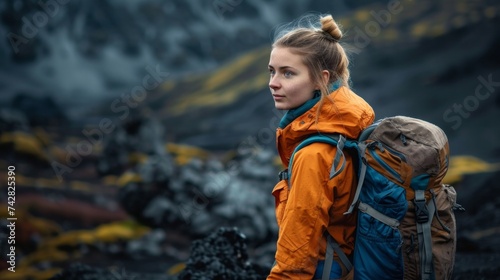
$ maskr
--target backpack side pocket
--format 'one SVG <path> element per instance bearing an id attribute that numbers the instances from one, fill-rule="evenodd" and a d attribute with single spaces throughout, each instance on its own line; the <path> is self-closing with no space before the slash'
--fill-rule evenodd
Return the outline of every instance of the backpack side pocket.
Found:
<path id="1" fill-rule="evenodd" d="M 434 214 L 431 226 L 432 260 L 435 279 L 444 279 L 442 280 L 452 279 L 456 248 L 456 222 L 453 208 L 456 203 L 456 191 L 452 186 L 442 185 L 437 188 L 433 189 L 434 195 L 433 199 L 426 203 L 435 203 L 436 213 Z M 418 235 L 415 220 L 415 207 L 413 203 L 409 203 L 409 208 L 405 217 L 401 224 L 401 229 L 404 239 L 403 252 L 404 250 L 404 257 L 405 279 L 421 279 L 421 273 L 420 253 L 419 249 L 420 245 L 417 235 Z"/>
<path id="2" fill-rule="evenodd" d="M 366 211 L 361 204 L 358 213 L 358 219 L 356 237 L 356 243 L 354 253 L 354 271 L 355 279 L 382 279 L 386 280 L 397 279 L 403 279 L 403 260 L 401 254 L 401 249 L 402 239 L 400 230 L 395 226 L 391 226 L 375 215 L 372 212 Z M 368 166 L 363 188 L 360 195 L 360 202 L 368 205 L 375 211 L 386 218 L 400 222 L 403 218 L 407 210 L 407 205 L 405 189 L 390 180 L 370 166 Z"/>
<path id="3" fill-rule="evenodd" d="M 453 186 L 443 185 L 435 191 L 435 198 L 437 215 L 433 220 L 431 229 L 432 235 L 432 247 L 436 279 L 451 279 L 454 265 L 456 249 L 456 221 L 453 208 L 456 203 L 457 194 Z"/>

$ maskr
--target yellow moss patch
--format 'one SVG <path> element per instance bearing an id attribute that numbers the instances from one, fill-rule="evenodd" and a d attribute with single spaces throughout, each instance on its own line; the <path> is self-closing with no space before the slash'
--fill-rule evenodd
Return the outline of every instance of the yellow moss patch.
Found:
<path id="1" fill-rule="evenodd" d="M 88 192 L 92 191 L 92 185 L 86 182 L 74 180 L 65 182 L 60 181 L 55 178 L 32 178 L 21 175 L 16 175 L 16 186 L 23 187 L 34 187 L 55 189 L 59 189 L 68 187 L 73 190 L 79 191 Z"/>
<path id="2" fill-rule="evenodd" d="M 132 182 L 134 183 L 138 183 L 142 181 L 142 179 L 140 175 L 136 173 L 130 172 L 125 172 L 118 178 L 117 185 L 121 187 L 122 187 Z"/>
<path id="3" fill-rule="evenodd" d="M 207 159 L 209 156 L 209 152 L 197 147 L 186 145 L 171 143 L 166 143 L 166 150 L 174 156 L 175 160 L 178 165 L 183 165 L 187 163 L 194 158 Z"/>
<path id="4" fill-rule="evenodd" d="M 215 107 L 232 103 L 244 94 L 246 93 L 259 91 L 266 87 L 268 80 L 268 75 L 263 71 L 262 73 L 249 78 L 242 82 L 231 85 L 220 91 L 209 92 L 202 89 L 197 92 L 183 98 L 179 103 L 167 108 L 168 112 L 174 115 L 179 115 L 186 112 L 186 110 L 195 108 L 196 107 Z"/>
<path id="5" fill-rule="evenodd" d="M 166 114 L 179 115 L 191 109 L 199 107 L 215 107 L 232 103 L 244 94 L 262 90 L 267 87 L 268 77 L 264 67 L 261 71 L 251 70 L 255 65 L 259 65 L 258 61 L 263 61 L 269 54 L 269 48 L 266 47 L 242 56 L 234 62 L 223 67 L 215 73 L 210 75 L 205 78 L 205 82 L 192 92 L 185 92 L 178 101 L 165 107 L 162 113 Z M 248 77 L 242 78 L 240 74 L 245 73 Z M 187 84 L 184 80 L 182 83 Z"/>
<path id="6" fill-rule="evenodd" d="M 24 132 L 18 131 L 13 132 L 3 133 L 0 136 L 0 145 L 12 144 L 16 153 L 24 154 L 33 156 L 41 160 L 47 161 L 48 159 L 39 140 L 34 136 L 30 134 Z"/>
<path id="7" fill-rule="evenodd" d="M 397 29 L 393 28 L 388 28 L 390 29 L 385 30 L 383 34 L 384 34 L 384 40 L 389 41 L 396 41 L 399 37 L 399 33 Z"/>
<path id="8" fill-rule="evenodd" d="M 49 239 L 41 244 L 40 247 L 44 250 L 50 250 L 50 248 L 56 248 L 63 245 L 75 246 L 79 244 L 90 244 L 95 243 L 96 239 L 92 231 L 86 230 L 74 230 L 62 234 L 56 237 Z"/>
<path id="9" fill-rule="evenodd" d="M 497 8 L 495 7 L 489 7 L 484 10 L 484 15 L 488 18 L 490 19 L 495 17 L 497 14 Z"/>
<path id="10" fill-rule="evenodd" d="M 52 142 L 50 139 L 50 137 L 46 131 L 40 127 L 38 127 L 34 129 L 34 133 L 35 137 L 39 140 L 42 145 L 46 147 L 50 145 Z"/>
<path id="11" fill-rule="evenodd" d="M 170 80 L 165 82 L 161 85 L 161 89 L 164 91 L 169 91 L 173 89 L 176 85 L 176 82 L 174 80 Z"/>
<path id="12" fill-rule="evenodd" d="M 411 29 L 411 35 L 416 38 L 420 38 L 424 36 L 428 31 L 429 28 L 429 24 L 426 22 L 420 22 L 415 24 L 414 24 Z"/>
<path id="13" fill-rule="evenodd" d="M 42 237 L 49 237 L 52 235 L 62 232 L 62 230 L 59 225 L 54 222 L 50 220 L 45 219 L 36 217 L 30 215 L 28 219 L 30 224 L 36 228 L 36 231 L 42 235 Z M 22 219 L 26 219 L 26 217 Z"/>
<path id="14" fill-rule="evenodd" d="M 258 50 L 251 52 L 240 57 L 234 61 L 227 65 L 222 67 L 213 74 L 207 79 L 203 85 L 203 89 L 207 91 L 211 91 L 227 84 L 238 75 L 245 71 L 254 61 L 259 59 L 259 58 L 263 53 L 263 49 L 258 49 Z M 267 52 L 268 47 L 265 51 Z"/>
<path id="15" fill-rule="evenodd" d="M 88 192 L 92 191 L 91 185 L 85 182 L 77 181 L 72 181 L 68 184 L 70 184 L 70 188 L 73 190 L 84 191 L 84 192 Z"/>
<path id="16" fill-rule="evenodd" d="M 131 152 L 128 157 L 128 159 L 129 163 L 134 164 L 138 164 L 146 162 L 146 161 L 148 157 L 146 154 L 137 152 Z"/>
<path id="17" fill-rule="evenodd" d="M 49 250 L 58 248 L 60 246 L 75 246 L 79 244 L 93 244 L 99 242 L 110 243 L 125 240 L 129 240 L 139 238 L 151 230 L 149 228 L 131 221 L 120 221 L 107 224 L 101 225 L 94 229 L 90 230 L 75 230 L 67 232 L 43 242 L 40 246 L 40 250 Z"/>
<path id="18" fill-rule="evenodd" d="M 103 184 L 106 185 L 111 186 L 118 185 L 118 177 L 114 175 L 108 175 L 102 178 L 102 180 Z"/>
<path id="19" fill-rule="evenodd" d="M 206 158 L 209 154 L 210 153 L 206 151 L 201 148 L 200 148 L 193 146 L 179 144 L 171 143 L 167 143 L 166 146 L 167 151 L 175 155 L 184 155 L 192 157 Z"/>
<path id="20" fill-rule="evenodd" d="M 484 172 L 489 172 L 493 171 L 500 170 L 500 163 L 492 164 L 484 161 L 475 157 L 469 156 L 455 156 L 450 159 L 449 169 L 443 181 L 445 183 L 452 184 L 458 182 L 462 180 L 463 175 L 468 174 Z"/>
<path id="21" fill-rule="evenodd" d="M 362 22 L 366 22 L 370 18 L 370 14 L 368 10 L 359 10 L 355 12 L 354 17 L 357 21 Z"/>
<path id="22" fill-rule="evenodd" d="M 48 148 L 48 152 L 52 155 L 52 159 L 62 164 L 65 164 L 67 153 L 65 150 L 57 146 L 53 145 Z"/>
<path id="23" fill-rule="evenodd" d="M 119 240 L 127 240 L 139 238 L 148 232 L 149 228 L 142 226 L 138 225 L 126 224 L 120 222 L 116 223 L 113 223 L 99 226 L 95 229 L 94 233 L 95 239 L 104 242 L 115 242 Z"/>
<path id="24" fill-rule="evenodd" d="M 179 263 L 175 265 L 174 265 L 167 270 L 168 275 L 176 275 L 178 274 L 186 268 L 186 264 L 184 263 Z"/>
<path id="25" fill-rule="evenodd" d="M 494 227 L 488 228 L 487 229 L 477 230 L 470 234 L 469 233 L 469 237 L 473 240 L 479 240 L 486 237 L 500 234 L 500 227 L 498 226 Z"/>
<path id="26" fill-rule="evenodd" d="M 38 187 L 53 188 L 61 188 L 62 186 L 61 182 L 56 179 L 52 178 L 35 178 L 31 179 L 31 178 L 28 180 L 32 180 L 34 184 L 34 186 Z"/>

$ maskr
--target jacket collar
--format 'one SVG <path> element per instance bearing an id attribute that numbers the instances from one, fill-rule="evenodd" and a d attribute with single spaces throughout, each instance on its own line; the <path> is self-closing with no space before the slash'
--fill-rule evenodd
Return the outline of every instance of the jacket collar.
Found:
<path id="1" fill-rule="evenodd" d="M 375 115 L 372 108 L 366 101 L 346 87 L 340 87 L 329 95 L 323 102 L 320 109 L 319 104 L 320 97 L 313 98 L 297 108 L 288 111 L 281 120 L 276 133 L 277 149 L 282 161 L 283 165 L 287 166 L 291 155 L 296 146 L 306 138 L 311 135 L 320 133 L 327 134 L 339 133 L 348 138 L 354 139 L 358 137 L 359 133 L 373 122 Z"/>
<path id="2" fill-rule="evenodd" d="M 308 111 L 317 104 L 321 97 L 319 96 L 318 96 L 305 102 L 305 103 L 297 108 L 287 111 L 280 121 L 279 128 L 283 129 L 298 117 Z"/>

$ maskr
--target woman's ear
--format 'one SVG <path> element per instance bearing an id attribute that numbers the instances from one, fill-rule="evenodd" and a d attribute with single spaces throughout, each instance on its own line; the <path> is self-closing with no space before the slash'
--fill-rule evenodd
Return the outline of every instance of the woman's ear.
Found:
<path id="1" fill-rule="evenodd" d="M 327 70 L 323 70 L 321 74 L 322 74 L 323 83 L 326 85 L 329 84 L 330 80 L 330 72 Z"/>

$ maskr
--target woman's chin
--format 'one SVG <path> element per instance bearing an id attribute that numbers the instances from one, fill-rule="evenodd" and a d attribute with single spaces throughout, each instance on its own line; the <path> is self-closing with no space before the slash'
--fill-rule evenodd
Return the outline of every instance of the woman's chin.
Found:
<path id="1" fill-rule="evenodd" d="M 285 104 L 276 102 L 275 103 L 275 108 L 279 110 L 288 110 L 289 108 L 290 107 Z"/>

